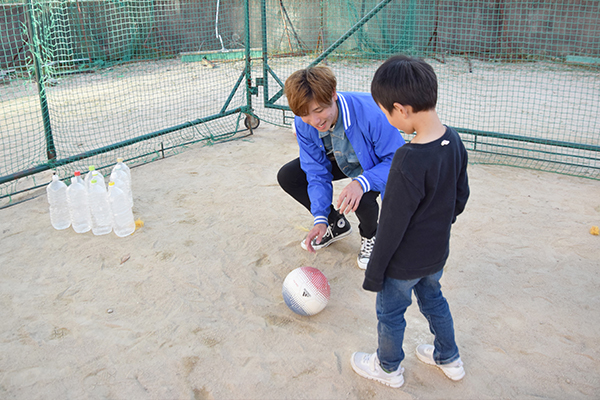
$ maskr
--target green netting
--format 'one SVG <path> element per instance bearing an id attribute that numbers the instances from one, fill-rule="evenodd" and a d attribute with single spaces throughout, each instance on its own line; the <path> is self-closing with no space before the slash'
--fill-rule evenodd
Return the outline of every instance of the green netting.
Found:
<path id="1" fill-rule="evenodd" d="M 49 1 L 32 1 L 22 4 L 0 4 L 0 154 L 0 198 L 46 183 L 53 169 L 63 178 L 71 177 L 75 170 L 86 170 L 89 164 L 106 173 L 119 156 L 134 164 L 150 161 L 180 151 L 188 144 L 200 141 L 210 143 L 244 136 L 248 132 L 245 125 L 246 113 L 251 112 L 246 92 L 245 71 L 249 70 L 244 60 L 245 10 L 244 1 L 78 1 L 53 0 Z"/>
<path id="2" fill-rule="evenodd" d="M 244 135 L 245 124 L 254 125 L 253 114 L 270 123 L 289 126 L 293 120 L 282 92 L 283 81 L 295 70 L 320 63 L 329 65 L 337 75 L 339 91 L 369 91 L 371 78 L 378 65 L 391 54 L 405 53 L 424 57 L 435 68 L 440 84 L 438 110 L 445 123 L 459 129 L 475 162 L 514 165 L 600 179 L 600 111 L 600 4 L 596 1 L 531 1 L 485 0 L 474 1 L 360 0 L 301 1 L 281 0 L 152 0 L 107 1 L 95 0 L 29 0 L 23 4 L 0 0 L 0 199 L 47 182 L 49 170 L 56 170 L 64 179 L 92 164 L 106 172 L 119 156 L 138 164 L 178 152 L 191 142 L 228 140 Z"/>
<path id="3" fill-rule="evenodd" d="M 371 78 L 382 60 L 393 54 L 402 53 L 423 57 L 435 68 L 440 84 L 438 111 L 445 123 L 459 129 L 475 162 L 514 165 L 600 179 L 600 3 L 592 1 L 423 1 L 409 0 L 385 1 L 364 0 L 310 1 L 268 0 L 255 5 L 264 9 L 264 18 L 260 22 L 253 20 L 253 29 L 261 29 L 262 35 L 253 38 L 253 46 L 262 47 L 267 53 L 263 64 L 255 66 L 254 75 L 266 78 L 262 90 L 265 107 L 255 109 L 260 118 L 280 125 L 290 125 L 292 116 L 280 91 L 285 80 L 295 70 L 319 63 L 330 66 L 337 75 L 339 91 L 369 91 Z"/>

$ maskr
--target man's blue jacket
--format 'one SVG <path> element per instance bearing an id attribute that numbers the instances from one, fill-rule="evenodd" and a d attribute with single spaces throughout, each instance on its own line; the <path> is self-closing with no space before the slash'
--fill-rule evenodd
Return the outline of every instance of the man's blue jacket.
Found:
<path id="1" fill-rule="evenodd" d="M 369 93 L 338 92 L 338 107 L 343 119 L 345 134 L 352 146 L 363 170 L 362 174 L 355 178 L 361 185 L 365 193 L 369 191 L 379 191 L 383 197 L 391 163 L 397 149 L 405 143 L 398 129 L 389 124 L 386 117 Z M 311 212 L 314 218 L 314 224 L 322 223 L 327 224 L 333 197 L 331 163 L 327 157 L 323 142 L 316 128 L 303 122 L 301 117 L 296 116 L 294 121 L 299 148 L 301 167 L 307 176 L 309 197 L 311 202 Z"/>

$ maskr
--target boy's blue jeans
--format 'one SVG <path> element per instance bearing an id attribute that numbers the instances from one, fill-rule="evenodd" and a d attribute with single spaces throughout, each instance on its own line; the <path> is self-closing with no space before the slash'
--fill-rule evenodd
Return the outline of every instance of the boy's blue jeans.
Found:
<path id="1" fill-rule="evenodd" d="M 384 283 L 382 291 L 377 293 L 376 304 L 376 309 L 378 321 L 378 347 L 377 354 L 383 368 L 389 371 L 396 371 L 405 356 L 402 347 L 406 322 L 404 316 L 406 309 L 412 304 L 411 296 L 413 289 L 421 312 L 428 320 L 431 333 L 435 336 L 433 357 L 437 364 L 448 364 L 459 358 L 459 352 L 455 342 L 455 337 L 452 317 L 448 304 L 441 291 L 440 279 L 444 270 L 432 275 L 414 280 L 399 280 L 386 277 Z"/>

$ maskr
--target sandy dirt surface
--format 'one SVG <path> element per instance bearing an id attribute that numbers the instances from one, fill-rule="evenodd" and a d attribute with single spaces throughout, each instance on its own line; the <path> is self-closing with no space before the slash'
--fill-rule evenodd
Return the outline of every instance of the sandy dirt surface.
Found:
<path id="1" fill-rule="evenodd" d="M 298 245 L 312 224 L 312 217 L 280 189 L 275 178 L 279 167 L 299 154 L 291 131 L 262 125 L 251 138 L 205 147 L 199 145 L 170 158 L 133 168 L 134 215 L 146 223 L 130 237 L 99 236 L 52 229 L 44 190 L 37 190 L 28 200 L 0 210 L 0 399 L 484 399 L 507 398 L 595 399 L 600 395 L 600 236 L 590 235 L 590 227 L 600 224 L 600 185 L 598 181 L 501 166 L 470 165 L 469 172 L 472 195 L 465 211 L 453 228 L 450 256 L 442 283 L 455 320 L 457 340 L 468 375 L 456 384 L 435 368 L 419 362 L 413 353 L 417 344 L 433 342 L 426 323 L 414 303 L 407 312 L 405 384 L 398 390 L 361 378 L 352 371 L 349 359 L 354 351 L 376 351 L 375 294 L 361 290 L 363 272 L 355 265 L 360 242 L 357 228 L 350 237 L 311 256 Z M 290 270 L 307 265 L 319 268 L 330 280 L 331 298 L 327 308 L 313 318 L 295 315 L 284 305 L 280 285 Z M 339 194 L 343 181 L 334 187 Z"/>

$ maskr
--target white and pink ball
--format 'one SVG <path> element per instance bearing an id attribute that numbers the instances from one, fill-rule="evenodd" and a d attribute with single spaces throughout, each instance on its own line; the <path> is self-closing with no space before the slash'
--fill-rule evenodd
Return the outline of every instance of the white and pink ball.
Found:
<path id="1" fill-rule="evenodd" d="M 323 310 L 327 304 L 330 296 L 330 287 L 327 279 L 323 273 L 317 269 L 312 267 L 301 267 L 295 269 L 288 274 L 284 281 L 282 291 L 283 297 L 286 304 L 292 311 L 300 315 L 307 316 L 311 316 L 316 314 Z"/>

